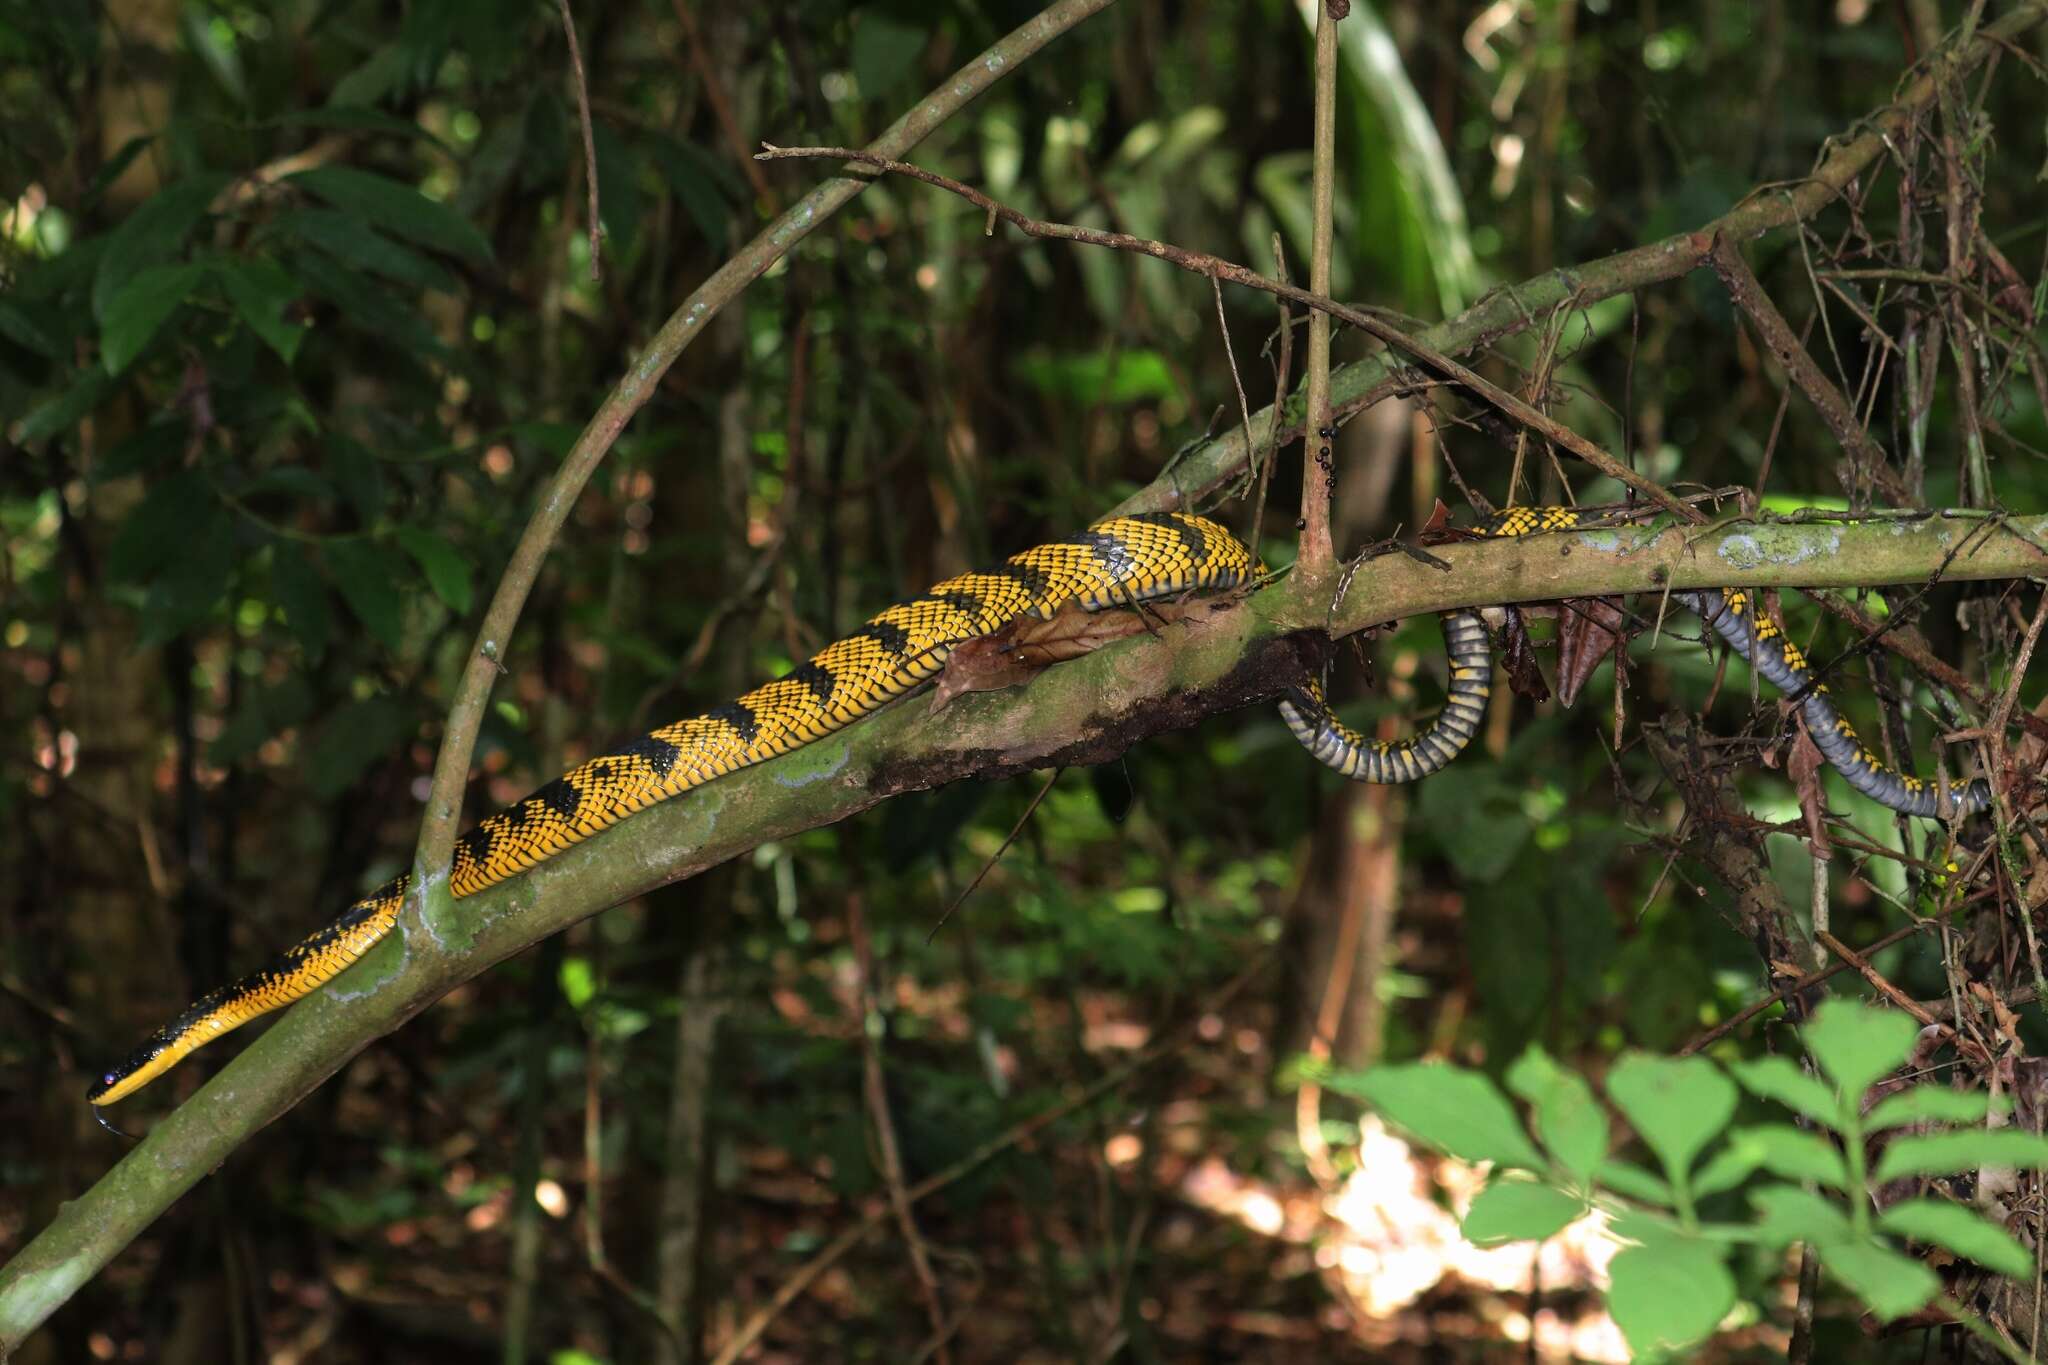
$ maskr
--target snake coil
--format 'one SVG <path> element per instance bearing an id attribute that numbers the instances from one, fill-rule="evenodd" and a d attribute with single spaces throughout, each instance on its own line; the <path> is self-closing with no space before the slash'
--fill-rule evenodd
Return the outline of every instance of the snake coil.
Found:
<path id="1" fill-rule="evenodd" d="M 1261 571 L 1252 553 L 1219 523 L 1178 512 L 1112 517 L 1073 537 L 1034 547 L 990 570 L 960 575 L 883 611 L 791 672 L 709 712 L 663 727 L 582 764 L 480 823 L 457 843 L 450 879 L 455 897 L 473 895 L 660 801 L 822 738 L 881 708 L 939 672 L 955 646 L 1026 616 L 1047 617 L 1070 605 L 1093 610 L 1245 585 Z M 401 875 L 254 972 L 200 998 L 92 1084 L 87 1099 L 97 1107 L 123 1099 L 211 1041 L 317 989 L 361 957 L 394 927 L 409 882 Z M 1317 759 L 1353 780 L 1381 783 L 1418 781 L 1448 764 L 1475 737 L 1490 693 L 1492 668 L 1484 626 L 1472 611 L 1452 611 L 1440 618 L 1452 672 L 1447 702 L 1430 729 L 1405 741 L 1370 741 L 1337 721 L 1315 681 L 1292 687 L 1280 703 L 1283 721 Z M 1855 789 L 1896 810 L 1918 815 L 1965 814 L 1989 804 L 1990 790 L 1983 778 L 1946 792 L 1890 769 L 1858 739 L 1796 648 L 1742 591 L 1679 595 L 1767 679 L 1798 701 L 1817 745 Z M 1581 528 L 1579 514 L 1568 508 L 1515 508 L 1481 522 L 1481 535 L 1511 536 Z"/>

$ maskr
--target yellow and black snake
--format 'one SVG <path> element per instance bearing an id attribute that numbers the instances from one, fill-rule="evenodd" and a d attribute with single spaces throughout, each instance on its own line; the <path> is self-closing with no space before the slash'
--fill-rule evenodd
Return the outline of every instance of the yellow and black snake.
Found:
<path id="1" fill-rule="evenodd" d="M 783 754 L 849 725 L 934 676 L 956 646 L 1026 616 L 1048 617 L 1069 605 L 1094 610 L 1246 584 L 1262 571 L 1251 552 L 1219 523 L 1187 512 L 1110 517 L 1074 537 L 1030 548 L 991 570 L 960 575 L 880 613 L 783 677 L 697 717 L 676 722 L 588 761 L 485 820 L 457 842 L 450 885 L 457 898 L 478 892 L 640 811 L 740 768 Z M 87 1098 L 97 1107 L 120 1101 L 220 1035 L 316 990 L 359 958 L 393 928 L 409 881 L 402 876 L 356 902 L 340 917 L 252 973 L 199 999 L 93 1084 Z M 1370 741 L 1336 721 L 1315 681 L 1294 686 L 1280 704 L 1286 725 L 1317 758 L 1351 779 L 1370 782 L 1414 782 L 1448 765 L 1476 734 L 1490 690 L 1492 667 L 1484 628 L 1476 612 L 1461 609 L 1441 618 L 1452 673 L 1448 701 L 1430 729 L 1408 740 Z M 1859 791 L 1908 814 L 1939 815 L 1940 792 L 1885 767 L 1839 716 L 1794 645 L 1738 591 L 1679 594 L 1775 685 L 1801 700 L 1809 729 L 1825 754 Z M 1478 533 L 1501 537 L 1581 527 L 1572 509 L 1520 509 L 1487 519 Z M 1980 809 L 1990 797 L 1982 779 L 1947 794 L 1958 813 Z"/>

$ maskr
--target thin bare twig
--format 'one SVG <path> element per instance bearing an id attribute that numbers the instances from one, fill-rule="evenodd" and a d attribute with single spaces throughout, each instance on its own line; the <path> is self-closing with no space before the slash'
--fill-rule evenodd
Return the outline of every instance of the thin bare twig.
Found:
<path id="1" fill-rule="evenodd" d="M 1815 937 L 1825 947 L 1865 978 L 1870 985 L 1924 1025 L 1931 1025 L 1939 1022 L 1934 1015 L 1875 969 L 1866 955 L 1845 945 L 1831 933 L 1824 929 L 1816 931 Z"/>
<path id="2" fill-rule="evenodd" d="M 1064 770 L 1056 768 L 1050 773 L 995 852 L 985 861 L 970 882 L 944 911 L 927 936 L 927 943 L 931 942 L 939 931 L 972 893 L 1019 835 Z"/>
<path id="3" fill-rule="evenodd" d="M 568 0 L 558 0 L 570 57 L 584 146 L 590 281 L 594 283 L 601 281 L 601 246 L 604 234 L 601 220 L 599 180 L 589 96 L 574 18 Z"/>
<path id="4" fill-rule="evenodd" d="M 1746 262 L 1736 241 L 1724 235 L 1716 241 L 1712 256 L 1714 267 L 1731 299 L 1756 330 L 1760 341 L 1785 369 L 1788 381 L 1805 395 L 1849 457 L 1842 481 L 1853 498 L 1860 492 L 1859 483 L 1874 486 L 1894 505 L 1908 505 L 1912 499 L 1882 450 L 1870 436 L 1839 389 L 1821 372 Z"/>
<path id="5" fill-rule="evenodd" d="M 855 997 L 857 1034 L 863 1062 L 863 1090 L 878 1149 L 878 1163 L 888 1196 L 911 1261 L 934 1336 L 938 1359 L 946 1361 L 947 1316 L 927 1246 L 915 1219 L 904 1181 L 902 1160 L 882 1069 L 880 1050 L 868 1021 L 880 1015 L 874 988 L 875 963 L 861 893 L 856 889 L 847 898 L 848 933 L 855 951 L 857 982 Z"/>
<path id="6" fill-rule="evenodd" d="M 1330 523 L 1335 476 L 1334 451 L 1336 432 L 1330 413 L 1330 315 L 1320 310 L 1310 313 L 1305 358 L 1305 423 L 1308 434 L 1303 445 L 1302 480 L 1296 573 L 1305 579 L 1313 593 L 1337 572 Z M 1337 47 L 1336 25 L 1341 16 L 1327 4 L 1318 6 L 1314 40 L 1310 292 L 1326 297 L 1330 294 L 1334 235 L 1334 160 Z"/>
<path id="7" fill-rule="evenodd" d="M 1702 1051 L 1774 1005 L 1791 1000 L 1817 984 L 1850 969 L 1852 965 L 1846 956 L 1841 956 L 1839 960 L 1807 973 L 1759 998 L 1733 1015 L 1689 1041 L 1677 1050 L 1676 1056 L 1690 1056 Z M 1935 926 L 1932 919 L 1909 924 L 1886 935 L 1862 949 L 1860 955 L 1865 959 L 1915 934 Z"/>
<path id="8" fill-rule="evenodd" d="M 887 156 L 841 147 L 783 147 L 764 143 L 758 159 L 838 159 L 917 179 L 963 197 L 984 211 L 990 233 L 998 219 L 1034 237 L 1141 253 L 1187 270 L 1279 296 L 1355 327 L 1412 357 L 1416 364 L 1465 389 L 1516 421 L 1686 522 L 1698 522 L 1701 517 L 1663 487 L 1640 474 L 1577 433 L 1480 376 L 1466 366 L 1373 315 L 1315 292 L 1271 280 L 1244 266 L 1205 253 L 1127 234 L 1031 218 L 956 180 Z"/>
<path id="9" fill-rule="evenodd" d="M 1293 349 L 1292 316 L 1287 301 L 1282 297 L 1277 302 L 1279 314 L 1279 354 L 1275 368 L 1274 399 L 1269 406 L 1268 447 L 1265 460 L 1259 465 L 1256 489 L 1246 543 L 1252 548 L 1254 561 L 1262 562 L 1261 543 L 1267 494 L 1278 454 L 1284 443 L 1282 424 L 1290 383 Z M 1271 235 L 1275 275 L 1283 284 L 1289 281 L 1281 233 L 1276 231 Z M 1246 459 L 1251 460 L 1254 453 L 1248 450 Z"/>
<path id="10" fill-rule="evenodd" d="M 1248 461 L 1256 463 L 1256 442 L 1252 427 L 1248 400 L 1235 356 L 1233 344 L 1225 313 L 1219 281 L 1212 276 L 1211 282 L 1219 328 L 1239 405 Z M 1247 470 L 1247 479 L 1251 478 L 1256 471 Z"/>

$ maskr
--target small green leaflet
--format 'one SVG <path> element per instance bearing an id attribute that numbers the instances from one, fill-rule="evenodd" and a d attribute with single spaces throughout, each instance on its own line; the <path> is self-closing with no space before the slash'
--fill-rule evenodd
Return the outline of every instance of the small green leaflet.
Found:
<path id="1" fill-rule="evenodd" d="M 276 262 L 255 256 L 245 261 L 218 264 L 215 270 L 225 294 L 245 324 L 289 365 L 306 333 L 306 328 L 284 319 L 284 311 L 302 292 L 294 279 Z"/>
<path id="2" fill-rule="evenodd" d="M 293 175 L 288 180 L 340 209 L 357 215 L 393 233 L 432 248 L 445 251 L 479 264 L 489 262 L 492 254 L 489 243 L 477 229 L 452 210 L 407 185 L 385 177 L 344 166 L 324 166 Z"/>
<path id="3" fill-rule="evenodd" d="M 1724 1262 L 1725 1249 L 1707 1242 L 1689 1239 L 1668 1239 L 1618 1252 L 1610 1264 L 1609 1311 L 1631 1345 L 1639 1352 L 1680 1349 L 1711 1334 L 1735 1304 L 1736 1286 Z"/>
<path id="4" fill-rule="evenodd" d="M 396 652 L 403 642 L 403 599 L 393 579 L 388 551 L 363 540 L 333 540 L 322 548 L 342 596 L 356 615 L 386 647 Z"/>
<path id="5" fill-rule="evenodd" d="M 148 267 L 134 274 L 111 298 L 102 318 L 101 363 L 109 375 L 120 375 L 146 347 L 156 333 L 205 277 L 206 267 L 186 264 Z"/>
<path id="6" fill-rule="evenodd" d="M 1557 1233 L 1586 1211 L 1586 1203 L 1544 1182 L 1515 1176 L 1496 1177 L 1475 1197 L 1461 1227 L 1465 1237 L 1476 1245 L 1487 1246 L 1518 1241 L 1541 1241 Z"/>
<path id="7" fill-rule="evenodd" d="M 1673 1182 L 1683 1182 L 1699 1152 L 1720 1132 L 1734 1112 L 1739 1092 L 1720 1070 L 1705 1058 L 1665 1058 L 1633 1051 L 1616 1062 L 1607 1079 L 1608 1094 L 1650 1148 L 1658 1154 Z"/>
<path id="8" fill-rule="evenodd" d="M 1511 1105 L 1485 1076 L 1462 1069 L 1432 1063 L 1375 1067 L 1361 1073 L 1341 1073 L 1330 1078 L 1330 1087 L 1366 1098 L 1392 1122 L 1435 1147 L 1467 1161 L 1491 1160 L 1506 1165 L 1541 1171 L 1547 1164 L 1526 1137 Z"/>
<path id="9" fill-rule="evenodd" d="M 473 599 L 470 562 L 455 547 L 442 537 L 417 527 L 399 527 L 396 533 L 399 542 L 420 566 L 436 596 L 457 616 L 468 613 Z"/>

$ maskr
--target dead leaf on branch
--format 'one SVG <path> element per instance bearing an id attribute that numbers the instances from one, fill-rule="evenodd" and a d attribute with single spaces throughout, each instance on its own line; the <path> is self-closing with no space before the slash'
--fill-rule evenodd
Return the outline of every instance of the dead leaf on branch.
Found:
<path id="1" fill-rule="evenodd" d="M 1066 607 L 1048 619 L 1022 617 L 991 633 L 956 645 L 937 681 L 928 712 L 935 715 L 963 693 L 999 690 L 1023 684 L 1053 664 L 1079 658 L 1120 639 L 1191 619 L 1198 610 L 1214 604 L 1175 600 L 1148 604 L 1130 611 L 1090 611 L 1077 606 Z"/>
<path id="2" fill-rule="evenodd" d="M 1548 700 L 1550 692 L 1541 672 L 1522 612 L 1514 607 L 1505 609 L 1503 626 L 1500 633 L 1502 666 L 1510 687 L 1517 696 L 1539 703 Z"/>
<path id="3" fill-rule="evenodd" d="M 1607 657 L 1613 655 L 1619 666 L 1626 637 L 1626 618 L 1619 596 L 1569 599 L 1559 607 L 1557 690 L 1560 701 L 1568 708 Z"/>
<path id="4" fill-rule="evenodd" d="M 1824 796 L 1821 786 L 1821 773 L 1829 764 L 1807 732 L 1802 718 L 1794 730 L 1792 746 L 1785 765 L 1798 797 L 1814 853 L 1825 857 L 1831 848 L 1826 829 Z M 1770 766 L 1767 755 L 1766 766 Z"/>

